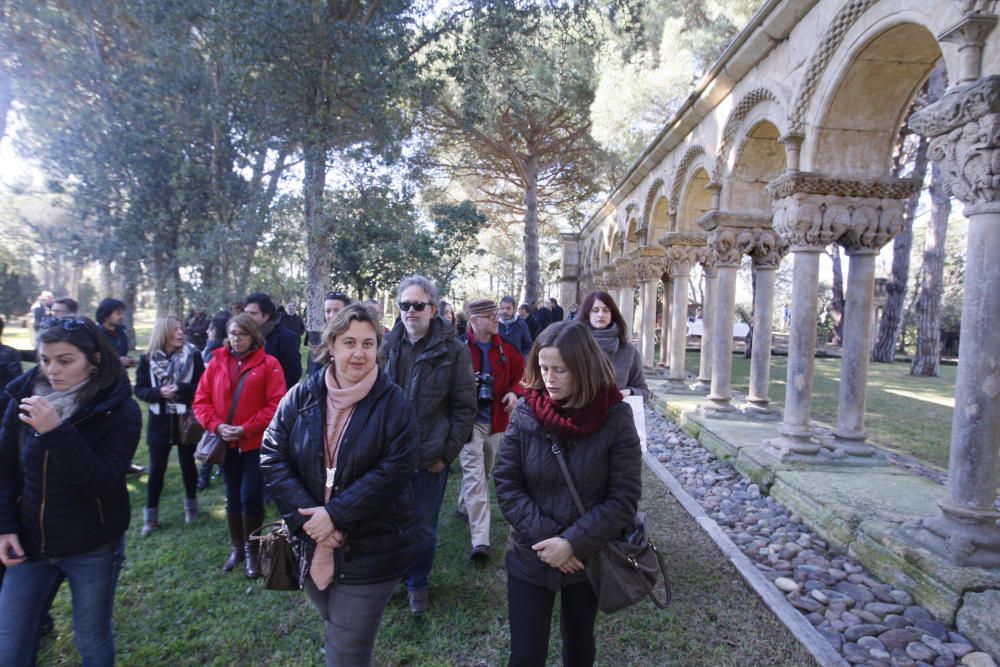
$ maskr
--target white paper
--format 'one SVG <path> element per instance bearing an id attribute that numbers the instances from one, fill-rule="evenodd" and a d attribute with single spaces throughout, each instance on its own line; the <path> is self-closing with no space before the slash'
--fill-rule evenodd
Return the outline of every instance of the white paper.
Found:
<path id="1" fill-rule="evenodd" d="M 645 452 L 647 448 L 646 426 L 645 421 L 644 402 L 642 396 L 628 396 L 623 399 L 629 404 L 632 409 L 637 431 L 640 439 L 641 450 Z"/>

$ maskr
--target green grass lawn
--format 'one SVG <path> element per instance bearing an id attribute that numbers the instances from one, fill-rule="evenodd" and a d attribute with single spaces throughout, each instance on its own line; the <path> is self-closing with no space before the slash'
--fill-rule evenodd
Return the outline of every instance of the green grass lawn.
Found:
<path id="1" fill-rule="evenodd" d="M 240 572 L 221 575 L 219 568 L 229 552 L 221 480 L 200 496 L 203 514 L 192 527 L 183 524 L 181 483 L 176 463 L 172 461 L 160 507 L 162 527 L 149 538 L 139 538 L 146 477 L 131 479 L 132 525 L 127 536 L 127 559 L 117 593 L 115 627 L 119 665 L 321 665 L 322 624 L 303 593 L 265 591 L 259 583 L 250 584 Z M 712 543 L 651 473 L 646 473 L 643 505 L 653 519 L 654 536 L 668 556 L 675 599 L 667 611 L 657 611 L 649 602 L 598 620 L 598 665 L 667 665 L 690 666 L 785 665 L 798 667 L 813 664 L 810 656 L 766 608 Z M 507 526 L 495 508 L 493 530 L 494 559 L 484 568 L 468 561 L 468 530 L 454 515 L 458 474 L 452 476 L 441 519 L 439 549 L 431 587 L 432 608 L 423 622 L 412 620 L 404 591 L 391 599 L 376 643 L 376 665 L 504 665 L 509 649 L 503 552 Z M 69 588 L 64 586 L 55 600 L 56 636 L 43 640 L 40 665 L 77 664 L 79 659 L 73 644 Z M 559 641 L 557 628 L 550 646 L 550 664 L 559 664 Z M 136 460 L 146 460 L 143 445 Z"/>
<path id="2" fill-rule="evenodd" d="M 906 453 L 939 468 L 947 468 L 957 366 L 940 366 L 940 377 L 930 378 L 909 376 L 910 363 L 903 362 L 891 364 L 870 364 L 865 423 L 872 443 Z M 818 358 L 815 362 L 812 411 L 813 418 L 828 425 L 835 425 L 838 401 L 840 362 L 839 358 Z M 785 395 L 787 358 L 776 356 L 772 358 L 770 398 L 775 407 L 782 409 Z M 749 390 L 750 360 L 737 353 L 733 357 L 732 385 L 734 390 L 746 394 Z M 700 356 L 697 351 L 688 351 L 685 368 L 697 370 Z"/>

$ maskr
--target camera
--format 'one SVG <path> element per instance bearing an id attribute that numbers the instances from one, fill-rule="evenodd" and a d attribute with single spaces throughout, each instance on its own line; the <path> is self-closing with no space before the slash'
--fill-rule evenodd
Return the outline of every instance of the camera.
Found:
<path id="1" fill-rule="evenodd" d="M 479 403 L 492 403 L 494 396 L 494 377 L 488 373 L 475 373 L 477 385 L 477 398 Z"/>

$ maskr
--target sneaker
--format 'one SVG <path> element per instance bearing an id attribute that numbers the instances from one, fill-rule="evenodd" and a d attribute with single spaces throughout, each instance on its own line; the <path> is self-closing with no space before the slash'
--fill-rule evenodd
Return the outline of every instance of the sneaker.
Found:
<path id="1" fill-rule="evenodd" d="M 413 615 L 419 615 L 425 613 L 429 608 L 429 598 L 428 591 L 425 587 L 424 589 L 415 589 L 409 591 L 409 603 L 410 609 Z"/>
<path id="2" fill-rule="evenodd" d="M 489 545 L 477 545 L 472 548 L 469 556 L 470 560 L 481 564 L 486 562 L 490 559 L 491 553 L 491 549 Z"/>
<path id="3" fill-rule="evenodd" d="M 140 475 L 146 473 L 146 467 L 133 463 L 131 463 L 128 470 L 126 474 L 129 475 Z"/>

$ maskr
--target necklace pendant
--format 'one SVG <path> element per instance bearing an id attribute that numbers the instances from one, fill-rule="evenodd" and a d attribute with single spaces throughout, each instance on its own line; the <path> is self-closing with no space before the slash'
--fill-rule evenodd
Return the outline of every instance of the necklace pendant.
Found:
<path id="1" fill-rule="evenodd" d="M 326 468 L 326 482 L 325 484 L 326 488 L 334 488 L 334 483 L 336 471 L 336 467 L 331 468 Z"/>

